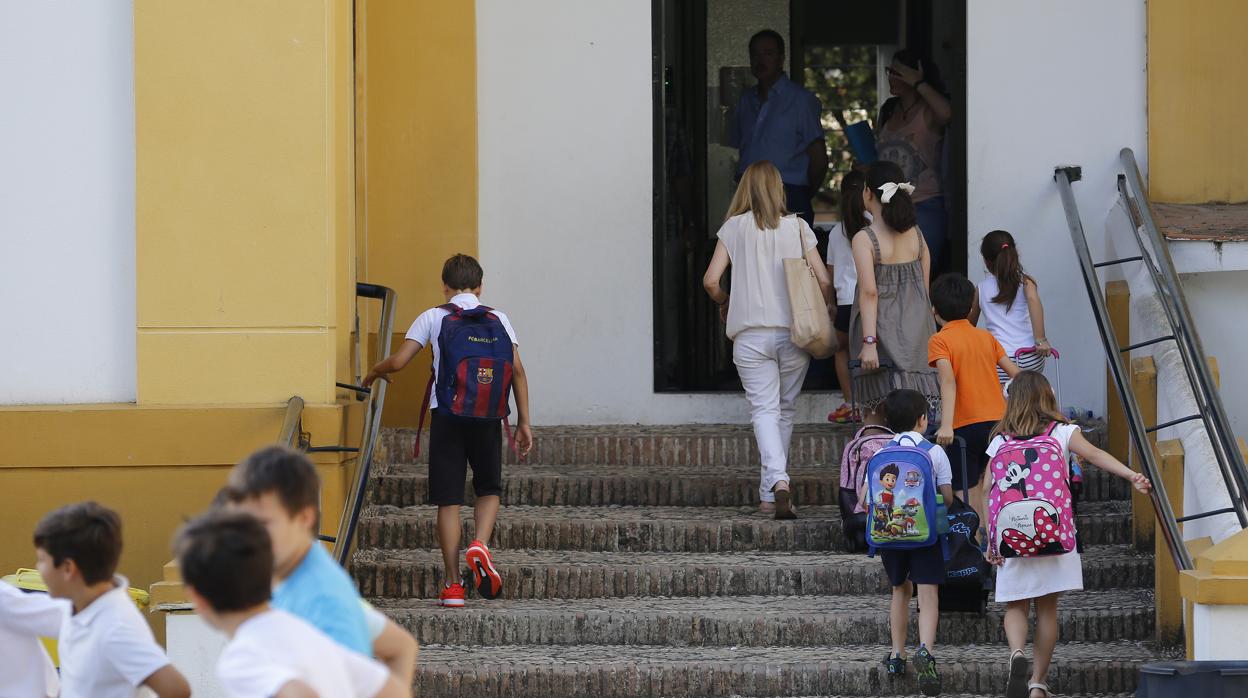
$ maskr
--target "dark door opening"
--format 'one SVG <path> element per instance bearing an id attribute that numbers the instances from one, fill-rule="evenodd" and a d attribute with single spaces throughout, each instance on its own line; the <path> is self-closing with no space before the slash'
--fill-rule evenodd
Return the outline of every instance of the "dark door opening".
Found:
<path id="1" fill-rule="evenodd" d="M 716 235 L 735 186 L 736 150 L 727 145 L 736 104 L 743 90 L 752 89 L 747 43 L 751 34 L 768 27 L 786 37 L 786 68 L 791 80 L 814 92 L 823 105 L 822 119 L 829 156 L 830 170 L 815 195 L 816 231 L 826 256 L 827 232 L 838 218 L 840 180 L 856 163 L 845 135 L 845 127 L 863 120 L 876 127 L 879 107 L 889 95 L 884 69 L 896 49 L 907 48 L 939 67 L 954 116 L 945 133 L 942 184 L 948 215 L 948 245 L 934 270 L 966 271 L 966 0 L 878 0 L 869 4 L 844 0 L 793 0 L 754 3 L 743 17 L 740 3 L 727 0 L 652 0 L 654 132 L 654 340 L 655 390 L 661 392 L 738 391 L 740 386 L 718 310 L 702 290 L 701 277 L 716 245 Z M 804 389 L 829 390 L 838 388 L 830 360 L 813 364 Z"/>

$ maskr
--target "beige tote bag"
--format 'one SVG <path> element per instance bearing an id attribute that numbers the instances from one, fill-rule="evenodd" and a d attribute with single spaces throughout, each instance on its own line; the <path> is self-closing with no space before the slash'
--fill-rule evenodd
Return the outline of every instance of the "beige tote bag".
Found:
<path id="1" fill-rule="evenodd" d="M 792 317 L 791 332 L 791 342 L 818 360 L 832 356 L 838 348 L 832 322 L 814 271 L 805 258 L 785 258 L 783 262 Z"/>

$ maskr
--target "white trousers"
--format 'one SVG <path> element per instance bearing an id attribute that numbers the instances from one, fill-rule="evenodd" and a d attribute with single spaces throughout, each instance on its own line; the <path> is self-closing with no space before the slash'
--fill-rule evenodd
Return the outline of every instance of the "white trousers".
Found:
<path id="1" fill-rule="evenodd" d="M 810 356 L 791 343 L 789 329 L 760 328 L 743 330 L 734 339 L 733 358 L 751 408 L 751 421 L 760 453 L 761 471 L 759 492 L 761 501 L 772 502 L 776 499 L 772 489 L 777 482 L 788 481 L 787 460 L 796 410 L 796 401 L 810 364 Z"/>

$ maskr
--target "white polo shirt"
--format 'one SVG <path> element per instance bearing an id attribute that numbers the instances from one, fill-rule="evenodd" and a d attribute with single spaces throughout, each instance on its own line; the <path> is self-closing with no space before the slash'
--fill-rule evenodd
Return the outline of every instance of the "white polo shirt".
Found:
<path id="1" fill-rule="evenodd" d="M 135 698 L 142 683 L 157 671 L 170 664 L 165 652 L 156 642 L 150 628 L 128 594 L 129 582 L 125 577 L 115 576 L 114 588 L 77 613 L 65 615 L 59 635 L 58 650 L 61 667 L 62 698 Z"/>
<path id="2" fill-rule="evenodd" d="M 432 346 L 434 378 L 435 385 L 440 362 L 440 351 L 436 340 L 440 333 L 442 320 L 451 313 L 439 307 L 434 307 L 422 313 L 413 323 L 406 334 L 405 339 L 415 341 L 424 346 Z M 470 293 L 460 293 L 447 302 L 466 310 L 478 307 L 481 303 L 478 297 Z M 495 308 L 494 313 L 499 319 L 514 345 L 518 345 L 515 332 L 507 316 Z M 435 389 L 430 401 L 431 408 L 438 408 Z"/>
<path id="3" fill-rule="evenodd" d="M 389 671 L 380 663 L 343 647 L 305 621 L 284 611 L 272 609 L 251 617 L 240 625 L 218 659 L 216 676 L 228 696 L 240 698 L 250 698 L 275 695 L 288 681 L 299 680 L 311 686 L 319 696 L 339 698 L 372 698 L 380 692 L 389 678 Z"/>
<path id="4" fill-rule="evenodd" d="M 51 698 L 57 696 L 60 687 L 57 672 L 38 638 L 43 637 L 57 638 L 63 621 L 70 611 L 69 603 L 59 599 L 54 599 L 43 593 L 26 593 L 4 582 L 0 582 L 0 698 Z"/>

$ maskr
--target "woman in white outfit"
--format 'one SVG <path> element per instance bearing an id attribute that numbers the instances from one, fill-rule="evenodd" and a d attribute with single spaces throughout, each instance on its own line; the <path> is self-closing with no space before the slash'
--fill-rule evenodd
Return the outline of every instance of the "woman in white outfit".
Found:
<path id="1" fill-rule="evenodd" d="M 768 161 L 759 161 L 748 167 L 742 176 L 725 221 L 718 234 L 719 241 L 704 277 L 704 287 L 726 320 L 728 338 L 734 342 L 733 357 L 751 409 L 751 419 L 762 465 L 759 491 L 763 512 L 774 512 L 776 519 L 796 518 L 789 487 L 787 460 L 796 409 L 796 401 L 809 366 L 810 356 L 790 342 L 791 313 L 783 264 L 785 258 L 805 258 L 819 283 L 826 304 L 832 300 L 832 283 L 816 248 L 816 237 L 807 224 L 784 209 L 785 195 L 779 171 Z M 721 279 L 731 265 L 731 295 L 722 288 Z"/>

